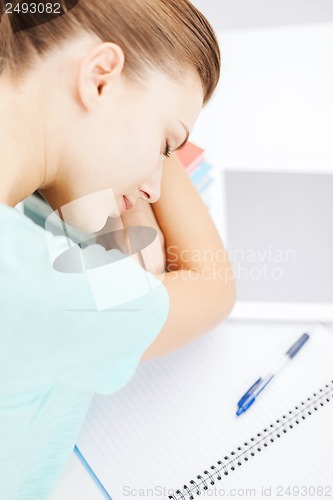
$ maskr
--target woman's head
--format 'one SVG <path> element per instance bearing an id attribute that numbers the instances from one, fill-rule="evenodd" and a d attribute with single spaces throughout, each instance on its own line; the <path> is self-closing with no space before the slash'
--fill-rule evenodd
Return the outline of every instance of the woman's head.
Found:
<path id="1" fill-rule="evenodd" d="M 44 150 L 40 155 L 44 160 L 43 184 L 37 186 L 54 208 L 90 194 L 109 189 L 113 190 L 117 207 L 107 207 L 104 199 L 101 211 L 101 221 L 107 214 L 117 215 L 117 208 L 121 210 L 123 194 L 133 202 L 140 196 L 153 202 L 158 200 L 164 154 L 167 144 L 172 152 L 186 139 L 187 129 L 191 131 L 202 106 L 209 100 L 219 80 L 220 68 L 220 53 L 214 33 L 206 20 L 188 0 L 97 0 L 92 4 L 90 0 L 80 0 L 74 8 L 60 17 L 32 28 L 13 33 L 9 25 L 10 18 L 3 13 L 1 21 L 0 81 L 3 85 L 1 109 L 9 111 L 24 123 L 32 119 L 36 126 L 26 132 L 28 139 Z M 3 99 L 7 91 L 10 95 L 11 110 Z"/>

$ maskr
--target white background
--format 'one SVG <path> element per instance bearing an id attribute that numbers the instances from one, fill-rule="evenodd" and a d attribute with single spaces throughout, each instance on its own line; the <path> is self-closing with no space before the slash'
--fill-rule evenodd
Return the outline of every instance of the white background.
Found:
<path id="1" fill-rule="evenodd" d="M 219 86 L 213 98 L 203 110 L 191 136 L 192 140 L 205 148 L 211 160 L 224 167 L 317 171 L 333 171 L 333 2 L 324 0 L 290 0 L 286 1 L 254 0 L 195 0 L 194 4 L 204 11 L 218 32 L 222 55 L 222 71 Z"/>
<path id="2" fill-rule="evenodd" d="M 333 22 L 333 5 L 332 0 L 192 0 L 192 3 L 204 13 L 215 28 L 223 31 L 230 30 L 247 28 L 277 26 L 278 25 L 302 24 L 326 22 Z"/>

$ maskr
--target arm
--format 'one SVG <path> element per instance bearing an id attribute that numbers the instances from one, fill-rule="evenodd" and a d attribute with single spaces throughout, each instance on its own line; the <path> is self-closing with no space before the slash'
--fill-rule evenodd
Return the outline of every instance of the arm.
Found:
<path id="1" fill-rule="evenodd" d="M 157 231 L 157 237 L 150 245 L 141 251 L 144 261 L 146 270 L 157 276 L 162 280 L 166 269 L 166 263 L 165 240 L 164 236 L 154 214 L 151 204 L 141 198 L 139 198 L 134 206 L 121 217 L 124 228 L 126 229 L 131 226 L 145 226 L 153 228 Z M 139 260 L 136 258 L 137 262 L 141 264 Z"/>
<path id="2" fill-rule="evenodd" d="M 163 277 L 163 283 L 169 293 L 170 305 L 168 318 L 159 335 L 144 353 L 141 359 L 145 360 L 160 356 L 180 348 L 210 330 L 228 316 L 234 304 L 236 294 L 232 268 L 222 242 L 206 207 L 197 191 L 176 156 L 172 155 L 170 159 L 165 161 L 162 179 L 161 199 L 152 206 L 156 222 L 164 234 L 167 265 L 167 271 Z"/>

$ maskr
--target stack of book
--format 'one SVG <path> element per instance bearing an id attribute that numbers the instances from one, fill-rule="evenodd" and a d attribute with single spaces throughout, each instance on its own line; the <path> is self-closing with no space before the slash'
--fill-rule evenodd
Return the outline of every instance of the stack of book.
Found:
<path id="1" fill-rule="evenodd" d="M 191 142 L 187 142 L 181 149 L 176 152 L 177 156 L 184 167 L 190 179 L 193 183 L 202 197 L 203 201 L 207 204 L 207 194 L 209 190 L 207 189 L 211 184 L 213 180 L 210 176 L 209 173 L 213 166 L 206 162 L 204 156 L 204 150 Z"/>

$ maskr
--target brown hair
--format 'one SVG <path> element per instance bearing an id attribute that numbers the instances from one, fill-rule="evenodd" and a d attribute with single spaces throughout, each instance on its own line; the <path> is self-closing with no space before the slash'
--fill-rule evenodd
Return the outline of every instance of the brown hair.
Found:
<path id="1" fill-rule="evenodd" d="M 5 72 L 15 81 L 20 80 L 33 65 L 38 63 L 38 56 L 42 56 L 70 38 L 83 32 L 91 32 L 98 36 L 103 42 L 112 41 L 121 47 L 125 55 L 124 74 L 134 81 L 144 81 L 145 69 L 152 68 L 159 69 L 175 80 L 192 68 L 196 71 L 201 80 L 204 93 L 204 104 L 210 99 L 219 80 L 221 63 L 219 45 L 212 27 L 200 11 L 188 0 L 93 0 L 81 0 L 69 11 L 61 1 L 64 14 L 48 22 L 40 21 L 39 25 L 19 30 L 13 30 L 13 18 L 16 14 L 2 14 L 0 22 L 0 75 Z M 24 16 L 25 21 L 31 17 L 31 23 L 35 14 L 28 14 Z"/>

